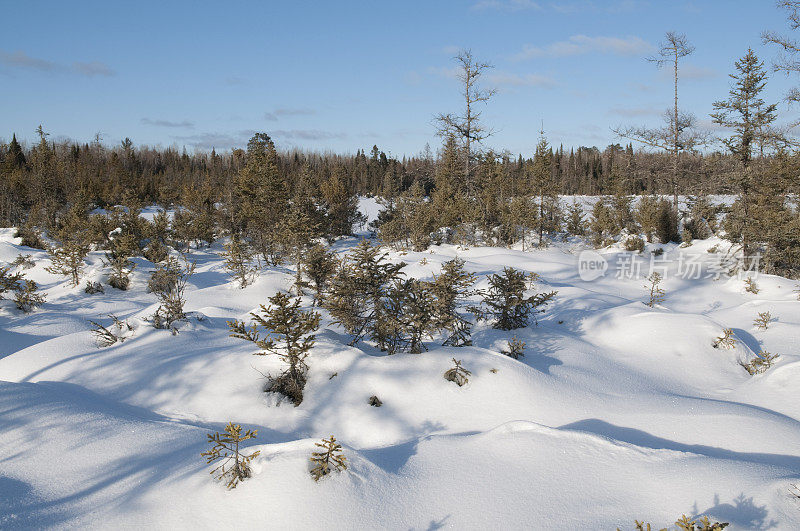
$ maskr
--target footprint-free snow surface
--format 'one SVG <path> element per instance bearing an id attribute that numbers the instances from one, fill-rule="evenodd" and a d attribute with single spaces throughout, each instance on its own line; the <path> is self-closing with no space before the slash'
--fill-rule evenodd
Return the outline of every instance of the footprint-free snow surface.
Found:
<path id="1" fill-rule="evenodd" d="M 614 247 L 599 251 L 612 267 L 600 278 L 582 281 L 578 271 L 579 242 L 556 243 L 545 249 L 525 252 L 500 248 L 435 246 L 422 253 L 390 253 L 392 260 L 407 262 L 406 275 L 431 280 L 444 262 L 458 255 L 486 288 L 488 275 L 510 266 L 542 275 L 537 289 L 559 291 L 554 303 L 527 328 L 505 333 L 482 323 L 474 328 L 473 347 L 440 347 L 441 339 L 427 341 L 428 352 L 387 356 L 364 342 L 354 347 L 325 312 L 312 355 L 304 402 L 297 408 L 263 392 L 265 374 L 280 368 L 280 360 L 255 355 L 253 345 L 229 336 L 226 320 L 245 318 L 276 291 L 290 287 L 292 269 L 272 267 L 243 291 L 225 275 L 218 247 L 192 252 L 198 263 L 187 293 L 189 317 L 176 334 L 152 328 L 146 319 L 158 305 L 145 286 L 152 264 L 139 259 L 130 290 L 89 295 L 43 270 L 49 262 L 45 252 L 21 247 L 9 228 L 0 233 L 0 261 L 10 262 L 20 253 L 32 255 L 37 265 L 25 273 L 44 287 L 48 302 L 29 315 L 17 311 L 11 301 L 0 301 L 0 528 L 87 527 L 329 529 L 632 529 L 635 518 L 664 528 L 682 515 L 706 515 L 740 529 L 800 529 L 800 506 L 789 490 L 800 476 L 800 306 L 793 281 L 768 275 L 758 276 L 759 294 L 748 293 L 739 277 L 705 278 L 726 244 L 718 240 L 695 242 L 691 247 L 664 246 L 665 302 L 650 309 L 643 280 L 631 270 L 616 273 L 633 255 Z M 200 453 L 208 448 L 206 433 L 223 430 L 228 420 L 259 432 L 246 451 L 260 450 L 251 477 L 230 492 L 212 478 Z M 315 483 L 308 472 L 314 443 L 333 434 L 342 445 L 350 468 Z M 125 342 L 99 349 L 89 330 L 88 319 L 109 324 L 108 313 L 129 321 L 135 328 Z M 762 350 L 781 356 L 765 374 L 751 376 L 740 366 Z M 473 374 L 461 388 L 443 378 L 455 357 Z M 106 281 L 99 251 L 88 256 L 87 279 Z M 528 345 L 518 361 L 500 353 L 514 334 Z M 738 341 L 733 349 L 714 348 L 711 343 L 727 327 Z M 764 331 L 752 321 L 765 310 L 776 320 Z M 636 257 L 646 275 L 654 245 Z M 699 279 L 678 270 L 690 262 L 702 268 Z M 343 253 L 357 241 L 349 238 L 333 246 Z M 382 408 L 369 405 L 371 395 L 380 397 Z"/>

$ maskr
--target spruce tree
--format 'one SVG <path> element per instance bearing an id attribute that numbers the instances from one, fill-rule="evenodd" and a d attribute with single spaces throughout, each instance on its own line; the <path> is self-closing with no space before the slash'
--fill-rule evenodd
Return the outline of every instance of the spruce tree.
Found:
<path id="1" fill-rule="evenodd" d="M 524 272 L 511 268 L 505 267 L 502 274 L 494 274 L 489 277 L 489 289 L 483 292 L 483 307 L 474 308 L 475 313 L 482 319 L 494 321 L 493 326 L 498 329 L 505 330 L 515 329 L 527 326 L 530 315 L 544 311 L 543 307 L 550 303 L 556 295 L 555 291 L 526 296 L 528 276 Z"/>
<path id="2" fill-rule="evenodd" d="M 331 278 L 336 271 L 339 262 L 334 252 L 327 250 L 322 244 L 315 244 L 309 248 L 307 252 L 302 256 L 301 267 L 302 274 L 310 280 L 302 282 L 300 288 L 310 286 L 314 291 L 314 297 L 313 304 L 318 304 L 324 301 L 324 296 Z"/>
<path id="3" fill-rule="evenodd" d="M 379 249 L 363 239 L 354 250 L 344 258 L 337 272 L 331 280 L 329 292 L 323 305 L 330 313 L 335 323 L 339 324 L 353 337 L 349 345 L 354 345 L 363 338 L 365 334 L 369 334 L 382 350 L 386 349 L 386 336 L 384 327 L 380 325 L 386 311 L 386 298 L 393 282 L 401 278 L 400 270 L 404 267 L 405 263 L 393 264 L 386 261 L 386 254 L 381 253 Z"/>
<path id="4" fill-rule="evenodd" d="M 85 266 L 84 260 L 89 251 L 88 219 L 83 210 L 78 207 L 73 207 L 61 221 L 61 225 L 56 234 L 61 246 L 49 250 L 52 264 L 46 270 L 51 273 L 67 276 L 72 286 L 78 286 L 82 272 Z"/>
<path id="5" fill-rule="evenodd" d="M 440 275 L 435 276 L 431 286 L 431 290 L 434 297 L 434 312 L 438 329 L 446 330 L 448 335 L 443 344 L 449 346 L 471 346 L 471 323 L 459 312 L 459 308 L 466 303 L 468 298 L 474 294 L 472 287 L 475 282 L 475 275 L 464 270 L 464 260 L 455 258 L 444 263 Z"/>
<path id="6" fill-rule="evenodd" d="M 248 243 L 235 235 L 231 239 L 229 243 L 224 244 L 224 252 L 220 254 L 224 257 L 224 266 L 230 277 L 239 284 L 242 289 L 249 285 L 257 274 L 257 269 L 250 264 L 253 258 L 253 253 Z"/>
<path id="7" fill-rule="evenodd" d="M 288 365 L 287 370 L 279 376 L 270 378 L 267 391 L 279 393 L 287 397 L 297 406 L 303 401 L 303 389 L 307 380 L 308 365 L 306 360 L 317 338 L 313 333 L 318 329 L 320 317 L 318 313 L 313 311 L 304 311 L 300 309 L 301 299 L 297 298 L 293 300 L 285 293 L 279 292 L 269 298 L 270 306 L 261 305 L 261 315 L 252 311 L 253 324 L 248 328 L 244 322 L 236 321 L 228 321 L 231 336 L 253 342 L 263 350 L 255 355 L 275 355 Z"/>

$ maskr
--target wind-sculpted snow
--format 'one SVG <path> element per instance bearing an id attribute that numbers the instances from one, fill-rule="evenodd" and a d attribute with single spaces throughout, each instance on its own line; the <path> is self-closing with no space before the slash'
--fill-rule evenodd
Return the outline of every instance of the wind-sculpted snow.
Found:
<path id="1" fill-rule="evenodd" d="M 741 529 L 800 529 L 800 505 L 789 495 L 789 486 L 800 479 L 800 306 L 791 280 L 760 274 L 758 295 L 746 292 L 741 278 L 692 278 L 679 274 L 680 255 L 709 267 L 718 255 L 707 250 L 728 245 L 716 238 L 687 247 L 650 245 L 639 257 L 645 270 L 653 248 L 663 247 L 665 302 L 649 309 L 644 278 L 616 274 L 629 255 L 616 246 L 598 252 L 611 265 L 604 276 L 587 282 L 578 275 L 578 255 L 585 245 L 575 239 L 536 251 L 442 245 L 421 253 L 390 252 L 391 260 L 407 262 L 407 275 L 431 280 L 444 262 L 458 255 L 485 289 L 488 276 L 508 266 L 540 274 L 539 291 L 559 291 L 553 304 L 527 327 L 508 333 L 477 323 L 471 347 L 441 347 L 441 338 L 426 341 L 427 353 L 386 356 L 367 342 L 347 347 L 350 338 L 323 313 L 302 405 L 295 407 L 263 392 L 264 375 L 280 370 L 280 360 L 254 355 L 254 345 L 230 337 L 226 320 L 245 319 L 278 290 L 290 287 L 293 267 L 268 268 L 244 291 L 226 276 L 217 246 L 191 253 L 198 263 L 187 293 L 189 317 L 175 333 L 154 329 L 147 320 L 158 304 L 145 288 L 152 265 L 139 258 L 129 291 L 89 295 L 45 271 L 47 253 L 20 247 L 9 229 L 0 233 L 0 262 L 10 262 L 20 253 L 32 254 L 38 265 L 25 273 L 42 285 L 48 301 L 30 315 L 18 312 L 11 301 L 0 301 L 0 528 L 90 527 L 338 529 L 632 529 L 635 518 L 664 528 L 682 515 L 707 515 Z M 206 433 L 222 430 L 229 420 L 259 432 L 246 449 L 262 451 L 252 464 L 253 475 L 231 492 L 213 480 L 200 453 L 207 448 Z M 333 434 L 342 445 L 350 468 L 314 483 L 308 471 L 314 443 Z M 89 330 L 88 319 L 108 323 L 111 312 L 134 327 L 126 341 L 98 349 Z M 762 350 L 780 355 L 775 367 L 751 377 L 740 365 Z M 473 374 L 462 388 L 442 377 L 456 357 Z M 106 282 L 100 251 L 89 254 L 86 279 Z M 517 361 L 500 354 L 514 334 L 527 345 Z M 735 349 L 715 348 L 712 343 L 725 327 L 733 330 Z M 767 310 L 777 319 L 765 331 L 754 328 L 752 319 Z M 333 248 L 344 254 L 356 241 L 338 241 Z M 382 407 L 368 404 L 374 394 Z"/>

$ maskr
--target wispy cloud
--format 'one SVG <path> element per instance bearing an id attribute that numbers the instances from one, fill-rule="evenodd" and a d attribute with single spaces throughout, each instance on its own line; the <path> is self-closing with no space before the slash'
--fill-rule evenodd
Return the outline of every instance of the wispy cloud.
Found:
<path id="1" fill-rule="evenodd" d="M 13 68 L 30 69 L 48 72 L 51 72 L 59 69 L 59 65 L 53 62 L 37 58 L 32 57 L 21 51 L 17 51 L 9 53 L 0 50 L 0 64 Z"/>
<path id="2" fill-rule="evenodd" d="M 234 86 L 243 85 L 247 83 L 247 80 L 243 78 L 235 76 L 230 76 L 225 79 L 225 83 L 230 86 Z"/>
<path id="3" fill-rule="evenodd" d="M 639 37 L 631 36 L 622 38 L 605 36 L 591 37 L 584 35 L 574 35 L 563 41 L 554 42 L 542 47 L 529 45 L 525 45 L 522 51 L 514 56 L 514 60 L 524 60 L 542 57 L 561 57 L 595 53 L 622 55 L 642 55 L 653 50 L 653 46 Z"/>
<path id="4" fill-rule="evenodd" d="M 324 140 L 345 138 L 347 135 L 342 132 L 332 132 L 313 129 L 293 129 L 289 130 L 275 130 L 268 132 L 278 138 L 294 140 Z"/>
<path id="5" fill-rule="evenodd" d="M 471 6 L 471 10 L 497 10 L 515 12 L 515 11 L 534 10 L 542 10 L 542 6 L 538 3 L 531 0 L 481 0 Z"/>
<path id="6" fill-rule="evenodd" d="M 526 86 L 548 88 L 555 86 L 556 82 L 551 77 L 537 74 L 525 74 L 521 75 L 517 74 L 502 72 L 494 72 L 487 75 L 487 79 L 488 83 L 494 86 L 504 86 L 521 87 Z"/>
<path id="7" fill-rule="evenodd" d="M 690 80 L 711 79 L 722 76 L 720 72 L 711 68 L 698 66 L 690 64 L 686 64 L 680 67 L 679 76 L 683 79 Z"/>
<path id="8" fill-rule="evenodd" d="M 315 110 L 307 108 L 279 108 L 264 114 L 264 119 L 270 121 L 276 121 L 283 117 L 298 116 L 307 116 L 316 114 Z"/>
<path id="9" fill-rule="evenodd" d="M 104 63 L 96 61 L 90 62 L 76 62 L 72 64 L 72 68 L 75 72 L 88 77 L 100 76 L 109 77 L 116 75 L 116 72 Z"/>
<path id="10" fill-rule="evenodd" d="M 10 68 L 26 70 L 34 70 L 42 72 L 61 73 L 72 73 L 87 77 L 102 76 L 110 77 L 117 73 L 106 64 L 98 61 L 84 62 L 74 62 L 69 66 L 55 62 L 31 56 L 22 51 L 7 52 L 0 50 L 0 64 Z"/>
<path id="11" fill-rule="evenodd" d="M 171 128 L 192 128 L 196 125 L 193 122 L 187 120 L 179 121 L 172 121 L 160 119 L 156 119 L 142 118 L 140 122 L 144 125 Z"/>
<path id="12" fill-rule="evenodd" d="M 196 149 L 201 149 L 206 150 L 214 148 L 219 149 L 226 149 L 246 146 L 247 142 L 253 135 L 256 132 L 252 130 L 241 130 L 241 131 L 229 133 L 223 132 L 208 132 L 182 136 L 172 136 L 172 139 L 180 143 L 188 145 Z"/>

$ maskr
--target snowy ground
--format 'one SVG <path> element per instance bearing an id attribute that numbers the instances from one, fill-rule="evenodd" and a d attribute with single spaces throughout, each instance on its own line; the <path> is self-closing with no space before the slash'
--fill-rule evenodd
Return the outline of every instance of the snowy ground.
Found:
<path id="1" fill-rule="evenodd" d="M 741 278 L 704 278 L 720 255 L 706 251 L 721 241 L 702 241 L 684 249 L 670 244 L 656 265 L 666 267 L 665 303 L 649 309 L 643 278 L 615 278 L 632 255 L 613 248 L 600 251 L 611 266 L 604 277 L 585 282 L 578 276 L 578 242 L 562 243 L 537 251 L 440 246 L 423 253 L 391 254 L 407 263 L 406 274 L 431 279 L 443 262 L 458 255 L 486 286 L 486 275 L 511 266 L 542 275 L 541 289 L 558 289 L 556 301 L 535 325 L 515 332 L 528 346 L 519 362 L 498 353 L 513 334 L 477 325 L 473 347 L 447 348 L 429 340 L 426 354 L 386 356 L 368 346 L 348 347 L 344 334 L 325 319 L 312 356 L 305 400 L 297 409 L 262 392 L 263 374 L 280 366 L 276 359 L 252 356 L 252 346 L 228 336 L 227 319 L 242 319 L 290 281 L 291 269 L 270 269 L 243 291 L 227 278 L 216 248 L 196 252 L 197 272 L 192 276 L 187 308 L 193 315 L 177 335 L 150 327 L 144 319 L 156 309 L 156 298 L 144 290 L 151 264 L 140 260 L 128 293 L 106 287 L 106 294 L 88 295 L 44 271 L 47 254 L 18 246 L 10 229 L 0 229 L 0 262 L 10 262 L 20 253 L 32 254 L 38 265 L 26 273 L 46 289 L 48 303 L 29 315 L 19 313 L 10 301 L 0 301 L 0 528 L 73 527 L 411 529 L 632 529 L 634 518 L 666 527 L 681 515 L 709 515 L 740 529 L 800 529 L 800 504 L 788 494 L 789 485 L 800 480 L 800 306 L 793 281 L 760 274 L 758 295 L 746 292 Z M 257 430 L 254 476 L 230 492 L 212 479 L 202 458 L 207 432 L 221 430 L 229 420 Z M 344 446 L 350 469 L 315 483 L 307 472 L 314 442 L 333 434 Z M 103 320 L 111 312 L 135 325 L 131 339 L 107 348 L 97 348 L 86 320 Z M 781 355 L 776 365 L 763 375 L 749 376 L 738 364 L 762 350 Z M 455 356 L 473 375 L 462 389 L 441 378 Z M 739 340 L 734 350 L 714 349 L 711 341 L 728 327 Z M 99 253 L 90 254 L 88 279 L 105 281 Z M 777 319 L 766 331 L 754 328 L 752 319 L 767 310 Z M 700 279 L 677 274 L 688 263 L 700 263 Z M 651 261 L 650 247 L 638 259 L 645 277 Z M 384 401 L 379 409 L 367 404 L 372 394 Z M 335 246 L 344 252 L 355 239 Z"/>

